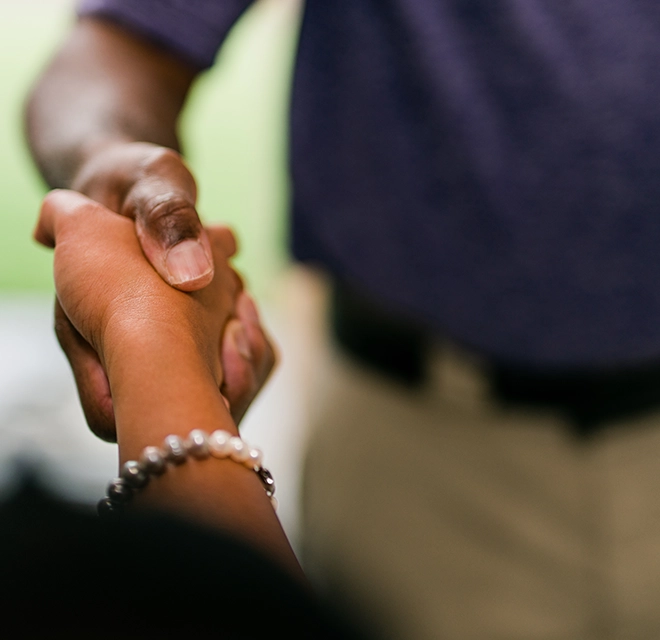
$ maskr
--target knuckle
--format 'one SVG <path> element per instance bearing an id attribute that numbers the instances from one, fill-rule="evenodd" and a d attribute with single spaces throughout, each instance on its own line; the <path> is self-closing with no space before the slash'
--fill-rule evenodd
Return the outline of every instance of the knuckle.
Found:
<path id="1" fill-rule="evenodd" d="M 181 217 L 190 217 L 191 212 L 194 212 L 194 204 L 191 199 L 185 195 L 180 193 L 171 192 L 169 193 L 160 193 L 144 199 L 142 206 L 142 215 L 149 223 L 157 223 L 162 220 L 170 218 Z M 198 222 L 196 214 L 192 217 Z"/>
<path id="2" fill-rule="evenodd" d="M 179 186 L 184 191 L 191 194 L 193 200 L 196 196 L 196 183 L 192 174 L 186 165 L 181 155 L 176 151 L 170 148 L 164 147 L 157 147 L 145 156 L 140 165 L 140 171 L 141 177 L 148 181 L 152 178 L 156 178 L 170 180 L 174 180 Z"/>
<path id="3" fill-rule="evenodd" d="M 140 223 L 163 241 L 167 247 L 185 239 L 198 237 L 201 230 L 201 225 L 193 204 L 188 198 L 179 194 L 170 194 L 153 198 L 141 208 L 142 214 L 139 218 Z"/>
<path id="4" fill-rule="evenodd" d="M 156 147 L 150 151 L 142 161 L 141 168 L 145 173 L 151 173 L 160 169 L 173 165 L 179 165 L 184 166 L 182 156 L 176 151 L 167 147 Z"/>
<path id="5" fill-rule="evenodd" d="M 163 147 L 154 147 L 141 161 L 137 177 L 125 199 L 121 211 L 122 215 L 135 219 L 139 227 L 149 235 L 155 236 L 166 246 L 170 246 L 184 239 L 197 237 L 201 230 L 201 225 L 195 209 L 196 195 L 197 197 L 195 179 L 185 165 L 179 153 L 171 149 Z"/>

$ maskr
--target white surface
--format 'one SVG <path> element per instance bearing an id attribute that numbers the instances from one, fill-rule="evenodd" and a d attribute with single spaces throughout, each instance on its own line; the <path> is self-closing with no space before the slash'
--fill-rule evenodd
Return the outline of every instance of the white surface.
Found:
<path id="1" fill-rule="evenodd" d="M 53 301 L 50 296 L 39 297 L 3 296 L 0 300 L 0 436 L 2 443 L 0 450 L 0 471 L 4 487 L 14 472 L 14 464 L 25 462 L 58 491 L 76 500 L 92 503 L 103 494 L 106 484 L 116 471 L 116 452 L 114 447 L 98 440 L 88 431 L 78 401 L 72 375 L 54 336 L 52 314 Z"/>

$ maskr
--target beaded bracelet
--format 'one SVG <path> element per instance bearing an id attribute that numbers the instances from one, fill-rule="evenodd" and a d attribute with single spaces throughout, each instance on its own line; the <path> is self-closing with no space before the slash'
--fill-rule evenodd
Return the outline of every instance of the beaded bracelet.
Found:
<path id="1" fill-rule="evenodd" d="M 126 503 L 130 501 L 134 495 L 148 484 L 152 476 L 161 476 L 167 469 L 168 464 L 177 466 L 185 462 L 189 455 L 198 460 L 204 460 L 211 456 L 220 459 L 230 459 L 257 473 L 274 508 L 278 506 L 274 496 L 275 486 L 271 473 L 262 466 L 262 452 L 258 449 L 249 447 L 242 439 L 222 430 L 216 430 L 210 435 L 204 431 L 196 429 L 191 431 L 185 440 L 179 436 L 171 435 L 166 437 L 161 447 L 149 446 L 142 451 L 139 461 L 127 461 L 123 466 L 119 476 L 109 483 L 106 496 L 98 504 L 98 513 L 103 518 L 113 518 L 121 514 Z"/>

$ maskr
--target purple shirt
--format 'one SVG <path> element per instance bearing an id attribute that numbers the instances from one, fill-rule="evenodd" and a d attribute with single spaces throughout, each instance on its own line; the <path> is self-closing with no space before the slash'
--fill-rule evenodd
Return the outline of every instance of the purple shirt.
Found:
<path id="1" fill-rule="evenodd" d="M 307 0 L 297 61 L 292 108 L 291 170 L 294 184 L 293 249 L 298 258 L 322 262 L 340 276 L 356 282 L 438 330 L 493 357 L 513 363 L 546 366 L 634 365 L 660 357 L 660 2 L 648 0 Z M 83 0 L 80 12 L 105 14 L 161 43 L 200 67 L 209 66 L 227 31 L 250 2 L 246 0 Z"/>

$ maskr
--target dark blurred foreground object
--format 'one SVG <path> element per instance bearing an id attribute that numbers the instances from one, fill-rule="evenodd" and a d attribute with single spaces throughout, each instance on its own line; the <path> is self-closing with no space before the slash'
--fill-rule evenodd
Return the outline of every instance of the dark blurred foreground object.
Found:
<path id="1" fill-rule="evenodd" d="M 3 623 L 3 638 L 32 637 L 37 632 L 53 637 L 66 633 L 68 637 L 134 637 L 245 638 L 358 638 L 304 588 L 277 565 L 238 540 L 222 533 L 207 531 L 161 513 L 144 513 L 124 518 L 121 523 L 108 525 L 99 520 L 92 509 L 71 505 L 47 493 L 30 477 L 0 508 L 0 613 Z M 13 628 L 10 636 L 5 631 Z"/>

